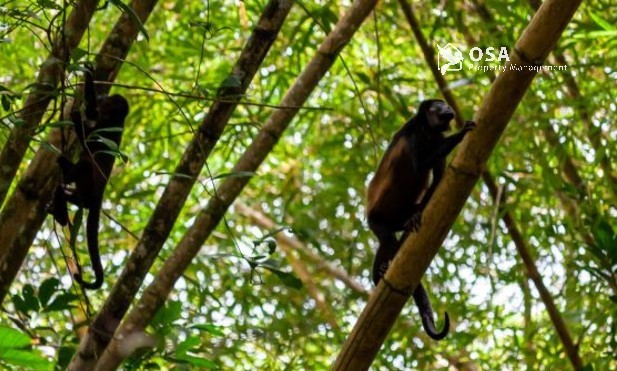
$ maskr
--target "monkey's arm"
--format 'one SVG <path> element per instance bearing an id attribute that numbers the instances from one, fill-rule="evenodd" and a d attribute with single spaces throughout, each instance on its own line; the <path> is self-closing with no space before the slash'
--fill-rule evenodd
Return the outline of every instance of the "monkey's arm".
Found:
<path id="1" fill-rule="evenodd" d="M 67 203 L 69 201 L 67 196 L 66 185 L 75 181 L 77 173 L 75 170 L 75 166 L 66 156 L 60 156 L 57 161 L 62 173 L 62 183 L 56 186 L 51 205 L 48 208 L 48 212 L 55 218 L 53 219 L 62 226 L 66 226 L 69 222 L 68 206 Z"/>
<path id="2" fill-rule="evenodd" d="M 475 128 L 475 123 L 472 121 L 467 121 L 463 127 L 460 131 L 448 137 L 444 138 L 438 146 L 429 154 L 425 156 L 422 160 L 422 166 L 430 168 L 434 167 L 440 159 L 445 159 L 452 150 L 460 143 L 467 133 Z"/>
<path id="3" fill-rule="evenodd" d="M 71 119 L 74 125 L 74 129 L 83 150 L 87 148 L 86 142 L 87 138 L 98 123 L 99 116 L 99 112 L 93 77 L 92 69 L 91 65 L 87 65 L 84 74 L 83 102 L 84 108 L 82 113 L 81 107 L 73 107 L 71 114 Z"/>
<path id="4" fill-rule="evenodd" d="M 439 183 L 442 178 L 445 171 L 445 166 L 446 164 L 445 157 L 439 159 L 433 168 L 433 178 L 429 187 L 423 197 L 421 203 L 417 206 L 420 213 L 422 212 L 435 191 Z"/>

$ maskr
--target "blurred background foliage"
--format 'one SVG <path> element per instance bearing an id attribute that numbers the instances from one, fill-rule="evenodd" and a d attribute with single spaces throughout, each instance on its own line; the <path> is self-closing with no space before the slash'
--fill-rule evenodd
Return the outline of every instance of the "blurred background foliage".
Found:
<path id="1" fill-rule="evenodd" d="M 567 70 L 539 73 L 486 167 L 507 193 L 507 205 L 521 231 L 586 363 L 599 370 L 617 367 L 617 218 L 617 172 L 607 173 L 617 159 L 617 8 L 611 0 L 584 1 L 555 50 L 566 59 Z M 369 290 L 374 238 L 367 228 L 364 210 L 365 187 L 393 133 L 412 115 L 421 100 L 441 95 L 396 0 L 381 1 L 306 104 L 316 109 L 302 109 L 238 201 L 264 213 L 307 248 L 344 270 Z M 332 322 L 298 281 L 250 265 L 265 256 L 278 262 L 282 271 L 294 273 L 279 247 L 270 255 L 271 233 L 241 213 L 231 211 L 178 284 L 171 298 L 150 329 L 161 339 L 158 348 L 134 356 L 127 367 L 169 367 L 173 364 L 228 369 L 328 369 L 367 299 L 332 277 L 322 264 L 301 258 L 334 317 Z M 114 91 L 125 95 L 132 106 L 121 149 L 129 161 L 117 163 L 103 208 L 120 224 L 102 217 L 101 242 L 108 285 L 88 299 L 98 308 L 137 240 L 127 230 L 139 236 L 193 132 L 209 107 L 210 100 L 167 96 L 159 91 L 211 98 L 225 79 L 267 1 L 161 1 L 145 25 L 149 39 L 140 35 L 118 77 Z M 543 305 L 524 268 L 486 187 L 479 183 L 424 280 L 432 290 L 432 302 L 441 319 L 446 310 L 454 323 L 450 336 L 439 344 L 423 335 L 415 308 L 410 303 L 379 353 L 373 369 L 425 369 L 477 367 L 481 369 L 567 369 L 570 365 Z M 0 340 L 0 364 L 43 368 L 64 366 L 77 343 L 76 326 L 83 321 L 84 300 L 72 285 L 63 256 L 68 254 L 66 238 L 49 217 L 0 313 L 1 330 L 9 344 Z M 351 1 L 298 1 L 244 99 L 257 104 L 239 105 L 192 193 L 160 259 L 164 259 L 249 142 L 287 90 Z M 40 1 L 6 1 L 0 4 L 0 93 L 3 99 L 0 144 L 6 142 L 12 112 L 18 109 L 50 47 L 50 25 L 59 26 L 58 12 L 72 2 Z M 534 14 L 534 2 L 465 0 L 453 2 L 427 1 L 413 4 L 425 36 L 433 48 L 451 43 L 465 51 L 475 46 L 510 49 Z M 489 89 L 494 73 L 465 69 L 445 75 L 466 119 L 470 119 Z M 121 12 L 116 0 L 95 14 L 94 22 L 79 48 L 94 54 Z M 580 188 L 564 177 L 564 158 L 570 159 L 585 185 Z M 558 135 L 552 144 L 543 133 L 548 127 Z M 44 142 L 49 127 L 34 138 Z M 571 94 L 572 80 L 580 95 Z M 552 56 L 546 65 L 560 64 Z M 48 124 L 59 118 L 50 112 Z"/>

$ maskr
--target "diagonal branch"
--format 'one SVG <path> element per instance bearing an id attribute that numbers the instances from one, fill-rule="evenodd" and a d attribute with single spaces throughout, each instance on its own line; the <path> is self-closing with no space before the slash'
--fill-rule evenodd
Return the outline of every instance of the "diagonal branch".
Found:
<path id="1" fill-rule="evenodd" d="M 510 62 L 505 65 L 506 69 L 495 81 L 475 117 L 477 128 L 465 138 L 423 214 L 423 226 L 417 234 L 411 234 L 404 242 L 386 275 L 377 286 L 347 340 L 334 365 L 334 370 L 365 370 L 369 367 L 410 295 L 433 259 L 481 174 L 483 167 L 517 107 L 536 74 L 531 67 L 542 63 L 558 39 L 580 4 L 581 0 L 546 0 L 531 21 L 513 49 Z"/>
<path id="2" fill-rule="evenodd" d="M 281 244 L 289 246 L 289 248 L 298 251 L 304 257 L 309 259 L 319 268 L 325 270 L 328 274 L 342 282 L 349 288 L 363 296 L 368 296 L 369 292 L 363 285 L 347 273 L 346 271 L 330 262 L 325 260 L 296 238 L 290 237 L 284 234 L 280 233 L 275 236 Z M 269 218 L 260 211 L 249 207 L 237 201 L 234 205 L 235 210 L 248 217 L 255 223 L 264 229 L 275 230 L 278 226 Z M 289 252 L 285 251 L 286 255 Z"/>
<path id="3" fill-rule="evenodd" d="M 498 188 L 492 175 L 487 170 L 483 170 L 482 177 L 494 201 L 499 207 L 504 222 L 526 269 L 526 273 L 536 287 L 545 306 L 557 333 L 571 362 L 575 368 L 582 368 L 582 363 L 577 348 L 572 339 L 565 322 L 558 309 L 548 289 L 543 282 L 532 255 L 511 213 L 505 208 L 499 195 Z M 463 119 L 455 99 L 444 77 L 440 73 L 436 63 L 434 50 L 427 42 L 421 30 L 412 8 L 407 0 L 399 0 L 404 13 L 423 52 L 426 61 L 446 101 L 455 110 L 457 125 L 462 128 Z"/>
<path id="4" fill-rule="evenodd" d="M 164 263 L 152 284 L 146 288 L 141 298 L 127 316 L 97 364 L 100 369 L 116 368 L 122 360 L 123 339 L 133 333 L 138 333 L 146 327 L 157 311 L 164 303 L 178 278 L 189 265 L 211 233 L 222 219 L 227 210 L 249 181 L 249 177 L 229 177 L 220 185 L 218 194 L 209 201 L 205 209 L 201 211 L 176 248 Z M 335 27 L 320 46 L 317 52 L 282 99 L 281 105 L 299 107 L 304 104 L 319 82 L 336 60 L 340 52 L 351 39 L 365 19 L 375 7 L 377 0 L 357 0 L 337 23 Z M 298 111 L 299 110 L 277 110 L 273 112 L 257 135 L 233 168 L 232 173 L 255 172 L 273 148 Z"/>

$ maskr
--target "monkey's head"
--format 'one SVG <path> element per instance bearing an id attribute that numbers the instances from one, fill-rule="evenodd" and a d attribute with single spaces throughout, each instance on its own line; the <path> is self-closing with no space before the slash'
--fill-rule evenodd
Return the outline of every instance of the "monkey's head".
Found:
<path id="1" fill-rule="evenodd" d="M 443 100 L 428 100 L 422 102 L 419 108 L 417 116 L 423 119 L 429 130 L 441 132 L 448 131 L 450 128 L 450 122 L 455 116 L 454 112 Z"/>
<path id="2" fill-rule="evenodd" d="M 99 122 L 102 127 L 121 127 L 124 125 L 124 121 L 129 111 L 129 105 L 125 98 L 120 95 L 116 94 L 111 96 L 104 96 L 100 97 L 98 102 L 99 116 Z"/>

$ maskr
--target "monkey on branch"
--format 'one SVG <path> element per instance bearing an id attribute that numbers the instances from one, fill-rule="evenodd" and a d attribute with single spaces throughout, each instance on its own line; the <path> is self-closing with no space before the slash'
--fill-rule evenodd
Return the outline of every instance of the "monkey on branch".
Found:
<path id="1" fill-rule="evenodd" d="M 468 120 L 462 129 L 455 134 L 445 138 L 444 133 L 450 129 L 450 122 L 455 115 L 451 107 L 441 100 L 426 100 L 421 103 L 416 115 L 407 122 L 394 136 L 381 161 L 375 174 L 368 187 L 368 196 L 367 215 L 369 227 L 379 240 L 379 246 L 377 250 L 373 267 L 373 280 L 376 285 L 384 275 L 407 235 L 418 230 L 421 225 L 423 211 L 444 174 L 447 156 L 453 149 L 476 124 Z M 421 282 L 412 294 L 421 315 L 423 327 L 431 339 L 440 340 L 446 336 L 449 330 L 449 318 L 446 312 L 444 329 L 440 332 L 436 330 L 431 306 L 425 289 Z M 400 241 L 396 237 L 396 233 L 403 231 Z"/>

